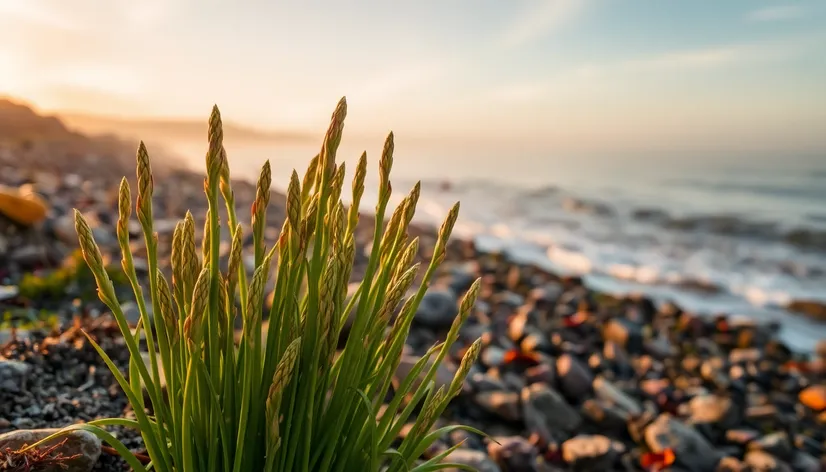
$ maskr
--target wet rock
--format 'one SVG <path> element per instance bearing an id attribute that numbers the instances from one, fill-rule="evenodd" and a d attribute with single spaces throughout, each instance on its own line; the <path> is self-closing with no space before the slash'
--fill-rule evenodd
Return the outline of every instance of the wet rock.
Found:
<path id="1" fill-rule="evenodd" d="M 733 364 L 737 364 L 749 362 L 757 362 L 764 356 L 760 349 L 754 348 L 738 348 L 732 350 L 729 354 L 729 362 Z"/>
<path id="2" fill-rule="evenodd" d="M 487 373 L 478 372 L 469 376 L 469 382 L 474 392 L 485 392 L 506 390 L 507 386 L 502 380 Z"/>
<path id="3" fill-rule="evenodd" d="M 427 291 L 423 297 L 415 315 L 415 321 L 420 324 L 435 329 L 442 329 L 450 327 L 458 313 L 458 300 L 454 292 L 449 289 L 432 289 Z"/>
<path id="4" fill-rule="evenodd" d="M 698 472 L 713 470 L 716 464 L 722 457 L 705 438 L 694 428 L 685 424 L 666 413 L 660 416 L 644 430 L 645 441 L 652 452 L 659 453 L 669 448 L 675 453 L 675 464 L 680 466 L 687 471 Z"/>
<path id="5" fill-rule="evenodd" d="M 737 425 L 740 420 L 740 416 L 731 399 L 729 398 L 717 395 L 700 395 L 691 399 L 689 403 L 689 407 L 691 414 L 691 420 L 693 423 L 706 424 L 715 424 L 723 429 L 728 429 Z"/>
<path id="6" fill-rule="evenodd" d="M 753 472 L 792 472 L 792 468 L 787 464 L 779 460 L 770 454 L 764 451 L 749 451 L 744 458 L 744 463 L 750 468 L 749 470 Z"/>
<path id="7" fill-rule="evenodd" d="M 403 355 L 395 372 L 392 380 L 394 388 L 398 388 L 410 373 L 415 365 L 421 358 L 409 355 Z M 437 369 L 433 379 L 437 391 L 440 387 L 448 388 L 453 379 L 454 375 L 453 370 L 443 361 Z M 420 386 L 429 369 L 432 364 L 432 360 L 429 360 L 422 371 L 418 379 L 413 382 L 410 391 L 416 391 Z"/>
<path id="8" fill-rule="evenodd" d="M 790 439 L 787 433 L 783 432 L 774 432 L 760 438 L 752 442 L 748 446 L 749 450 L 759 450 L 764 451 L 774 456 L 784 460 L 791 458 L 793 453 L 793 447 Z"/>
<path id="9" fill-rule="evenodd" d="M 458 448 L 449 454 L 443 461 L 445 463 L 462 464 L 470 467 L 480 472 L 499 472 L 502 470 L 488 456 L 485 452 L 481 451 L 463 448 Z M 444 470 L 457 472 L 462 469 L 442 469 Z"/>
<path id="10" fill-rule="evenodd" d="M 41 447 L 48 447 L 65 442 L 61 446 L 54 450 L 53 454 L 61 453 L 65 457 L 74 457 L 70 460 L 60 462 L 66 467 L 57 464 L 36 470 L 43 472 L 89 472 L 96 463 L 101 453 L 101 440 L 91 433 L 84 431 L 73 431 L 61 437 L 49 441 Z M 42 429 L 40 430 L 18 430 L 0 435 L 0 449 L 8 448 L 16 450 L 41 440 L 58 431 L 57 429 Z"/>
<path id="11" fill-rule="evenodd" d="M 598 376 L 593 383 L 593 388 L 596 396 L 606 401 L 610 404 L 615 405 L 632 415 L 638 415 L 642 413 L 642 407 L 636 400 L 622 391 L 602 376 Z"/>
<path id="12" fill-rule="evenodd" d="M 801 472 L 818 472 L 822 471 L 820 462 L 814 456 L 802 451 L 796 451 L 790 465 L 794 471 Z"/>
<path id="13" fill-rule="evenodd" d="M 519 399 L 519 394 L 513 392 L 495 391 L 489 392 L 481 392 L 475 395 L 474 400 L 476 404 L 486 411 L 509 421 L 520 421 L 522 418 L 522 410 Z"/>
<path id="14" fill-rule="evenodd" d="M 469 289 L 478 276 L 478 266 L 473 262 L 467 262 L 452 267 L 450 271 L 450 280 L 449 285 L 451 290 L 455 293 L 464 293 Z"/>
<path id="15" fill-rule="evenodd" d="M 488 455 L 506 471 L 532 471 L 537 460 L 538 454 L 537 448 L 523 437 L 517 436 L 511 436 L 507 437 L 494 437 L 492 442 L 488 443 Z"/>
<path id="16" fill-rule="evenodd" d="M 480 359 L 483 364 L 488 367 L 501 367 L 505 362 L 506 350 L 500 347 L 491 345 L 484 348 L 480 356 Z"/>
<path id="17" fill-rule="evenodd" d="M 646 353 L 659 360 L 663 360 L 671 357 L 675 355 L 677 351 L 667 338 L 660 336 L 645 341 L 644 348 Z"/>
<path id="18" fill-rule="evenodd" d="M 567 439 L 570 435 L 576 432 L 582 422 L 582 418 L 578 412 L 566 402 L 562 395 L 545 384 L 537 383 L 524 388 L 521 394 L 526 428 L 529 432 L 538 434 L 544 443 L 550 443 L 554 441 Z"/>
<path id="19" fill-rule="evenodd" d="M 589 399 L 584 402 L 581 408 L 582 416 L 596 426 L 600 432 L 611 435 L 615 437 L 623 436 L 627 428 L 628 419 L 630 418 L 628 412 L 604 400 L 598 398 L 596 399 Z"/>
<path id="20" fill-rule="evenodd" d="M 609 321 L 604 325 L 603 332 L 603 338 L 605 342 L 613 342 L 622 347 L 628 352 L 632 354 L 638 354 L 642 351 L 643 345 L 643 338 L 642 327 L 638 324 L 626 319 L 616 318 Z"/>
<path id="21" fill-rule="evenodd" d="M 575 471 L 611 470 L 618 457 L 623 451 L 624 447 L 619 443 L 601 435 L 579 435 L 564 442 L 561 447 L 563 460 Z"/>
<path id="22" fill-rule="evenodd" d="M 590 393 L 593 381 L 593 375 L 590 370 L 580 361 L 576 358 L 568 354 L 564 354 L 557 359 L 556 366 L 556 370 L 561 391 L 569 399 L 580 399 Z"/>
<path id="23" fill-rule="evenodd" d="M 525 379 L 528 384 L 539 383 L 544 383 L 549 385 L 554 384 L 556 377 L 553 364 L 543 363 L 525 370 Z"/>
<path id="24" fill-rule="evenodd" d="M 43 247 L 34 244 L 30 244 L 16 249 L 8 256 L 11 261 L 24 267 L 32 267 L 43 261 L 47 260 L 47 255 Z"/>
<path id="25" fill-rule="evenodd" d="M 729 456 L 721 459 L 715 468 L 715 472 L 745 472 L 745 465 L 741 461 L 734 457 Z"/>

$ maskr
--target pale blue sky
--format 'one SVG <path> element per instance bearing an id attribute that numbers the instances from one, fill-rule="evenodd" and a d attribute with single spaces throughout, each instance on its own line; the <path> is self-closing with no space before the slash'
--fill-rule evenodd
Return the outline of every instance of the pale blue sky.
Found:
<path id="1" fill-rule="evenodd" d="M 218 103 L 226 119 L 260 127 L 322 130 L 339 96 L 347 95 L 350 107 L 347 131 L 357 136 L 376 138 L 391 129 L 412 139 L 469 150 L 480 148 L 596 153 L 701 149 L 718 152 L 818 152 L 826 150 L 826 6 L 824 0 L 792 1 L 738 0 L 429 0 L 414 1 L 90 0 L 0 0 L 0 92 L 27 98 L 44 109 L 138 116 L 206 117 L 212 103 Z"/>

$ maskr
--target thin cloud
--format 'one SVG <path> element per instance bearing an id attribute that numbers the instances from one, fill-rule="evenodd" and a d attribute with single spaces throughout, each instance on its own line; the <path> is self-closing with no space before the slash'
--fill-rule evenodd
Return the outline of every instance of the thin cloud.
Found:
<path id="1" fill-rule="evenodd" d="M 749 21 L 765 22 L 782 21 L 800 18 L 803 16 L 804 11 L 802 7 L 798 5 L 780 5 L 778 6 L 766 7 L 749 12 L 746 17 Z"/>
<path id="2" fill-rule="evenodd" d="M 685 73 L 706 70 L 712 70 L 757 62 L 770 63 L 805 53 L 808 49 L 821 43 L 822 37 L 797 37 L 783 40 L 761 42 L 719 45 L 714 47 L 673 51 L 619 61 L 582 63 L 562 70 L 540 81 L 528 82 L 516 82 L 500 85 L 490 89 L 489 96 L 493 99 L 509 103 L 529 102 L 552 96 L 554 90 L 565 90 L 570 91 L 585 83 L 601 83 L 607 79 L 616 80 L 621 76 L 631 76 L 642 73 Z"/>
<path id="3" fill-rule="evenodd" d="M 507 48 L 512 48 L 521 46 L 545 37 L 554 31 L 566 25 L 578 17 L 586 5 L 586 0 L 542 0 L 529 8 L 523 9 L 507 27 L 502 34 L 499 41 L 501 46 Z"/>

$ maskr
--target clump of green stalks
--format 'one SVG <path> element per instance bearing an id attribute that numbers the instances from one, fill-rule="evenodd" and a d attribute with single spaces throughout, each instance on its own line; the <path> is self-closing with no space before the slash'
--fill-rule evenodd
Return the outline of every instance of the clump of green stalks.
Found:
<path id="1" fill-rule="evenodd" d="M 92 234 L 83 216 L 76 211 L 76 227 L 84 258 L 95 276 L 100 299 L 113 311 L 131 355 L 128 381 L 93 339 L 89 338 L 120 384 L 135 411 L 135 419 L 107 419 L 69 426 L 57 434 L 80 429 L 93 433 L 114 448 L 136 470 L 150 469 L 104 429 L 115 424 L 140 430 L 154 471 L 228 471 L 429 471 L 452 467 L 470 470 L 467 466 L 442 462 L 453 448 L 425 461 L 418 458 L 438 438 L 457 428 L 483 433 L 457 424 L 433 431 L 435 421 L 460 390 L 469 369 L 479 355 L 479 340 L 467 350 L 450 386 L 435 389 L 433 378 L 474 305 L 479 280 L 468 291 L 446 339 L 429 350 L 400 384 L 382 414 L 378 414 L 391 385 L 414 314 L 446 250 L 446 244 L 458 214 L 458 203 L 451 209 L 439 231 L 436 245 L 419 288 L 407 296 L 421 267 L 415 260 L 419 241 L 407 236 L 421 188 L 417 183 L 384 223 L 391 191 L 390 173 L 393 162 L 393 134 L 388 135 L 379 163 L 380 188 L 371 253 L 365 275 L 356 294 L 345 304 L 356 248 L 354 237 L 367 167 L 364 153 L 354 173 L 350 208 L 340 201 L 346 166 L 335 162 L 346 113 L 346 100 L 339 101 L 318 155 L 312 160 L 302 180 L 293 170 L 286 195 L 286 217 L 278 240 L 269 249 L 263 237 L 271 187 L 269 162 L 261 169 L 251 220 L 256 268 L 250 282 L 242 263 L 242 227 L 237 220 L 219 110 L 213 107 L 209 127 L 204 190 L 209 204 L 201 250 L 197 251 L 193 217 L 188 213 L 174 231 L 171 284 L 158 268 L 157 237 L 153 229 L 152 205 L 153 179 L 147 152 L 142 143 L 137 153 L 138 190 L 135 211 L 143 229 L 150 272 L 149 288 L 154 316 L 151 320 L 132 260 L 127 231 L 131 210 L 131 192 L 125 179 L 121 182 L 117 230 L 123 257 L 122 266 L 134 290 L 142 318 L 135 333 L 128 326 Z M 233 239 L 226 274 L 219 268 L 219 198 L 223 198 Z M 267 278 L 274 277 L 274 292 L 266 335 L 261 334 Z M 142 326 L 150 347 L 157 342 L 158 353 L 151 349 L 149 366 L 141 360 L 137 339 Z M 344 349 L 336 352 L 339 335 L 351 310 L 357 311 Z M 402 428 L 418 409 L 414 427 L 397 448 L 392 447 Z M 236 315 L 244 321 L 240 343 L 233 342 Z M 153 414 L 147 413 L 142 388 L 147 391 Z M 166 396 L 162 388 L 162 374 L 166 381 Z"/>

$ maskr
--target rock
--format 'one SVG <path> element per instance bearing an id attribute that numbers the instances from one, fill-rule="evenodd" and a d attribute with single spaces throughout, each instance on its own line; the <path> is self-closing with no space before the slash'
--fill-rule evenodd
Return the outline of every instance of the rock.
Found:
<path id="1" fill-rule="evenodd" d="M 458 448 L 449 454 L 443 461 L 445 463 L 462 464 L 470 467 L 480 472 L 500 472 L 501 470 L 488 456 L 485 452 L 481 451 L 463 448 Z M 458 471 L 461 469 L 455 468 L 453 469 L 442 469 L 448 471 Z"/>
<path id="2" fill-rule="evenodd" d="M 731 399 L 717 395 L 700 395 L 691 399 L 689 403 L 689 408 L 691 412 L 691 419 L 693 423 L 710 424 L 715 424 L 724 429 L 734 428 L 740 422 L 740 416 Z"/>
<path id="3" fill-rule="evenodd" d="M 602 334 L 604 342 L 613 342 L 622 347 L 628 352 L 632 354 L 637 354 L 641 353 L 643 346 L 643 340 L 642 327 L 638 324 L 626 319 L 618 318 L 614 318 L 604 325 Z"/>
<path id="4" fill-rule="evenodd" d="M 813 385 L 802 390 L 799 394 L 799 401 L 807 407 L 815 411 L 819 411 L 826 410 L 826 385 L 820 384 L 822 385 Z"/>
<path id="5" fill-rule="evenodd" d="M 608 470 L 612 470 L 613 465 L 624 448 L 622 444 L 601 435 L 579 435 L 564 442 L 561 447 L 563 460 L 572 467 L 574 471 Z"/>
<path id="6" fill-rule="evenodd" d="M 521 395 L 526 428 L 529 432 L 538 434 L 544 443 L 550 443 L 557 439 L 564 440 L 577 431 L 582 422 L 582 418 L 578 412 L 566 402 L 562 395 L 547 385 L 539 383 L 535 383 L 523 389 Z"/>
<path id="7" fill-rule="evenodd" d="M 49 208 L 45 200 L 34 193 L 32 185 L 24 185 L 17 189 L 12 188 L 0 185 L 0 213 L 19 224 L 25 226 L 31 226 L 41 222 L 46 218 Z"/>
<path id="8" fill-rule="evenodd" d="M 593 380 L 593 376 L 589 368 L 577 359 L 569 354 L 564 354 L 557 359 L 556 368 L 558 378 L 561 391 L 568 399 L 580 399 L 587 395 L 591 391 Z"/>
<path id="9" fill-rule="evenodd" d="M 425 293 L 417 310 L 415 316 L 415 321 L 420 324 L 435 329 L 442 329 L 450 327 L 458 313 L 458 300 L 455 294 L 449 289 L 431 289 Z"/>
<path id="10" fill-rule="evenodd" d="M 474 398 L 475 403 L 488 412 L 496 415 L 508 421 L 518 421 L 522 419 L 522 409 L 519 402 L 519 394 L 511 392 L 497 391 L 490 391 L 477 393 Z"/>
<path id="11" fill-rule="evenodd" d="M 476 262 L 467 262 L 455 266 L 451 268 L 449 286 L 454 293 L 464 293 L 469 289 L 478 276 L 478 268 Z"/>
<path id="12" fill-rule="evenodd" d="M 30 268 L 47 259 L 47 255 L 43 247 L 33 244 L 29 244 L 15 249 L 10 255 L 10 260 L 26 268 Z"/>
<path id="13" fill-rule="evenodd" d="M 71 212 L 54 218 L 52 227 L 55 234 L 59 240 L 65 243 L 77 244 L 77 236 L 74 224 L 74 218 Z"/>
<path id="14" fill-rule="evenodd" d="M 15 391 L 19 391 L 21 384 L 32 368 L 29 364 L 19 361 L 11 360 L 7 360 L 0 357 L 0 393 L 4 390 Z"/>
<path id="15" fill-rule="evenodd" d="M 65 440 L 64 444 L 53 451 L 53 454 L 61 454 L 65 457 L 78 456 L 69 460 L 43 468 L 38 468 L 38 472 L 86 472 L 91 471 L 101 454 L 101 440 L 93 434 L 85 431 L 73 431 L 63 436 L 48 441 L 41 447 L 49 447 L 60 443 Z M 57 429 L 42 429 L 40 430 L 17 430 L 0 435 L 0 449 L 10 448 L 16 450 L 41 440 L 58 431 Z M 61 467 L 65 465 L 69 468 Z"/>
<path id="16" fill-rule="evenodd" d="M 597 397 L 606 401 L 610 404 L 618 406 L 627 412 L 635 416 L 642 413 L 642 407 L 637 401 L 616 387 L 602 376 L 598 376 L 593 383 L 593 388 Z"/>
<path id="17" fill-rule="evenodd" d="M 504 471 L 528 471 L 532 470 L 537 461 L 538 453 L 537 448 L 523 437 L 517 436 L 511 436 L 509 437 L 494 437 L 492 442 L 488 443 L 488 454 Z"/>
<path id="18" fill-rule="evenodd" d="M 732 350 L 729 354 L 729 362 L 733 364 L 737 364 L 749 362 L 756 362 L 763 358 L 763 354 L 760 349 L 754 348 L 737 348 Z"/>
<path id="19" fill-rule="evenodd" d="M 394 388 L 398 389 L 420 359 L 419 357 L 408 355 L 403 355 L 400 360 L 392 380 L 392 384 Z M 437 369 L 433 379 L 435 385 L 434 387 L 436 391 L 443 386 L 446 390 L 452 381 L 454 376 L 453 370 L 443 361 Z M 416 391 L 420 386 L 429 369 L 432 364 L 432 358 L 426 364 L 419 377 L 413 383 L 410 391 Z"/>
<path id="20" fill-rule="evenodd" d="M 495 367 L 499 367 L 505 364 L 506 350 L 500 347 L 491 345 L 483 348 L 482 352 L 480 356 L 480 361 L 486 366 L 490 368 Z"/>
<path id="21" fill-rule="evenodd" d="M 556 376 L 553 364 L 542 363 L 536 366 L 527 368 L 524 373 L 525 379 L 528 384 L 539 383 L 544 383 L 549 385 L 555 383 Z"/>
<path id="22" fill-rule="evenodd" d="M 773 432 L 749 443 L 748 450 L 759 450 L 764 451 L 774 456 L 783 460 L 791 459 L 794 451 L 789 435 L 785 432 Z"/>
<path id="23" fill-rule="evenodd" d="M 749 451 L 744 458 L 744 463 L 750 468 L 749 470 L 753 472 L 792 472 L 791 467 L 787 464 L 780 461 L 770 454 L 764 451 Z"/>
<path id="24" fill-rule="evenodd" d="M 582 416 L 596 426 L 601 433 L 609 434 L 613 437 L 619 437 L 624 436 L 630 416 L 628 412 L 600 398 L 586 400 L 582 405 L 581 410 Z"/>
<path id="25" fill-rule="evenodd" d="M 673 356 L 678 352 L 666 337 L 658 336 L 658 337 L 646 340 L 644 344 L 644 349 L 646 353 L 659 360 L 663 360 Z"/>
<path id="26" fill-rule="evenodd" d="M 662 414 L 644 430 L 644 439 L 650 450 L 655 453 L 660 453 L 669 448 L 675 453 L 675 464 L 681 466 L 685 471 L 698 472 L 714 470 L 716 464 L 722 457 L 698 431 L 674 418 L 668 413 Z"/>
<path id="27" fill-rule="evenodd" d="M 734 457 L 728 456 L 721 459 L 717 465 L 715 472 L 745 472 L 745 465 L 741 461 Z"/>
<path id="28" fill-rule="evenodd" d="M 792 461 L 790 464 L 793 470 L 801 472 L 821 472 L 820 462 L 813 456 L 803 451 L 796 451 Z"/>

